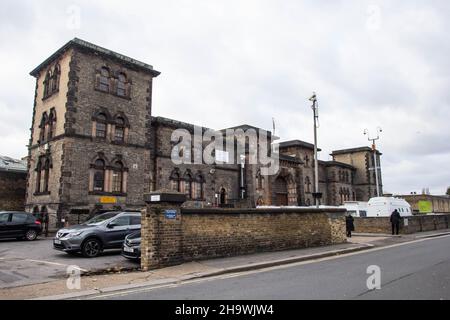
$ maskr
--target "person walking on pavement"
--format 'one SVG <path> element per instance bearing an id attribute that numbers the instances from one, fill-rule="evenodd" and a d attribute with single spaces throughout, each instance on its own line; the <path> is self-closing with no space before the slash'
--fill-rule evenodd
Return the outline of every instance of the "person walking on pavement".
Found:
<path id="1" fill-rule="evenodd" d="M 392 235 L 396 234 L 397 236 L 399 233 L 399 229 L 401 217 L 400 214 L 396 208 L 392 213 L 390 217 L 391 227 L 392 225 Z"/>
<path id="2" fill-rule="evenodd" d="M 349 213 L 346 217 L 346 225 L 347 237 L 352 237 L 352 236 L 351 232 L 354 231 L 354 220 L 353 216 Z"/>

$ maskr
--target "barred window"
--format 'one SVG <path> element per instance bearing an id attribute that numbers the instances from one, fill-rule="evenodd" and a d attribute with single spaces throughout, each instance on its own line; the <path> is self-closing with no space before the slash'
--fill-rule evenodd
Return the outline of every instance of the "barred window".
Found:
<path id="1" fill-rule="evenodd" d="M 124 73 L 120 73 L 118 77 L 117 90 L 117 95 L 125 97 L 127 94 L 127 89 L 126 80 L 127 82 L 126 76 Z"/>
<path id="2" fill-rule="evenodd" d="M 117 142 L 124 142 L 125 134 L 125 120 L 122 118 L 120 117 L 116 119 L 115 134 L 115 139 L 113 139 Z"/>
<path id="3" fill-rule="evenodd" d="M 107 126 L 106 121 L 106 117 L 104 114 L 100 114 L 97 116 L 96 123 L 96 137 L 101 138 L 105 138 L 106 136 L 106 132 Z"/>
<path id="4" fill-rule="evenodd" d="M 94 191 L 104 191 L 105 169 L 105 163 L 103 160 L 99 159 L 95 161 L 94 170 L 94 180 L 93 187 Z"/>
<path id="5" fill-rule="evenodd" d="M 117 192 L 119 193 L 123 191 L 123 168 L 124 168 L 123 164 L 119 161 L 118 161 L 114 164 L 113 168 L 112 177 L 112 190 L 113 192 Z"/>
<path id="6" fill-rule="evenodd" d="M 110 73 L 108 68 L 104 67 L 100 69 L 99 86 L 98 88 L 102 91 L 107 92 L 109 92 L 110 80 Z"/>

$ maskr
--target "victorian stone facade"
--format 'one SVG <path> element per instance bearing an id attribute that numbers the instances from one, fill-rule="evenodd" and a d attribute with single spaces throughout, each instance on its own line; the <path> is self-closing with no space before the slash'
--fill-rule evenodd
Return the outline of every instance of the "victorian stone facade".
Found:
<path id="1" fill-rule="evenodd" d="M 161 117 L 152 117 L 152 80 L 160 74 L 149 65 L 78 39 L 73 39 L 46 60 L 31 73 L 36 79 L 36 86 L 29 151 L 26 202 L 26 210 L 30 212 L 48 212 L 52 226 L 79 222 L 96 213 L 113 210 L 138 210 L 144 207 L 143 195 L 151 190 L 170 189 L 185 193 L 188 199 L 185 206 L 202 207 L 210 206 L 249 207 L 260 205 L 313 205 L 314 176 L 313 145 L 299 140 L 279 143 L 280 170 L 276 174 L 266 176 L 261 173 L 261 166 L 248 163 L 249 153 L 243 168 L 237 160 L 232 164 L 174 164 L 171 157 L 174 144 L 171 138 L 173 130 L 182 129 L 194 134 L 194 125 Z M 322 204 L 338 205 L 347 200 L 367 200 L 374 195 L 375 185 L 371 169 L 373 152 L 370 148 L 358 148 L 333 152 L 333 161 L 319 161 L 319 187 L 323 195 Z M 259 129 L 251 126 L 244 125 L 232 129 Z M 265 132 L 269 138 L 269 146 L 273 141 L 270 132 Z"/>

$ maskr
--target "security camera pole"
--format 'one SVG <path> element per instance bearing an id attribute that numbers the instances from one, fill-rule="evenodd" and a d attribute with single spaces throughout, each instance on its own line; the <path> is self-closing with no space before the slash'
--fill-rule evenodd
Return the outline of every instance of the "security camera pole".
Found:
<path id="1" fill-rule="evenodd" d="M 375 170 L 376 189 L 377 193 L 377 197 L 380 197 L 379 177 L 379 175 L 378 177 L 380 167 L 379 169 L 377 162 L 377 152 L 376 145 L 375 141 L 380 139 L 379 135 L 382 131 L 381 127 L 377 127 L 377 135 L 375 138 L 371 138 L 369 132 L 368 128 L 364 130 L 364 135 L 367 135 L 369 141 L 372 141 L 373 158 L 374 164 L 374 168 L 368 169 L 371 170 Z"/>
<path id="2" fill-rule="evenodd" d="M 315 202 L 316 207 L 319 208 L 320 200 L 323 194 L 319 192 L 319 188 L 318 165 L 318 154 L 317 139 L 318 117 L 318 109 L 316 93 L 314 92 L 312 97 L 309 100 L 313 102 L 313 104 L 311 107 L 313 111 L 314 129 L 314 173 L 315 183 L 314 185 L 315 191 L 313 195 Z"/>

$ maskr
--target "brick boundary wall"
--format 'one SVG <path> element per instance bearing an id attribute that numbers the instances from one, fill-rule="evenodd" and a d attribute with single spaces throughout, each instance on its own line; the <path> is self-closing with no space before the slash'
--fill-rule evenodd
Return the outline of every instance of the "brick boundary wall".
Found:
<path id="1" fill-rule="evenodd" d="M 155 203 L 147 202 L 147 208 L 142 213 L 142 227 L 141 262 L 142 270 L 146 270 L 168 266 L 196 260 L 233 256 L 262 252 L 268 252 L 336 244 L 346 242 L 345 223 L 345 209 L 310 209 L 296 208 L 257 209 L 181 208 L 182 202 L 163 200 Z M 173 215 L 168 219 L 166 210 Z"/>
<path id="2" fill-rule="evenodd" d="M 400 234 L 410 234 L 420 232 L 448 229 L 449 227 L 450 215 L 425 215 L 423 216 L 414 216 L 403 218 L 400 224 Z M 355 233 L 376 233 L 391 234 L 391 225 L 389 217 L 372 217 L 368 218 L 354 218 Z"/>

